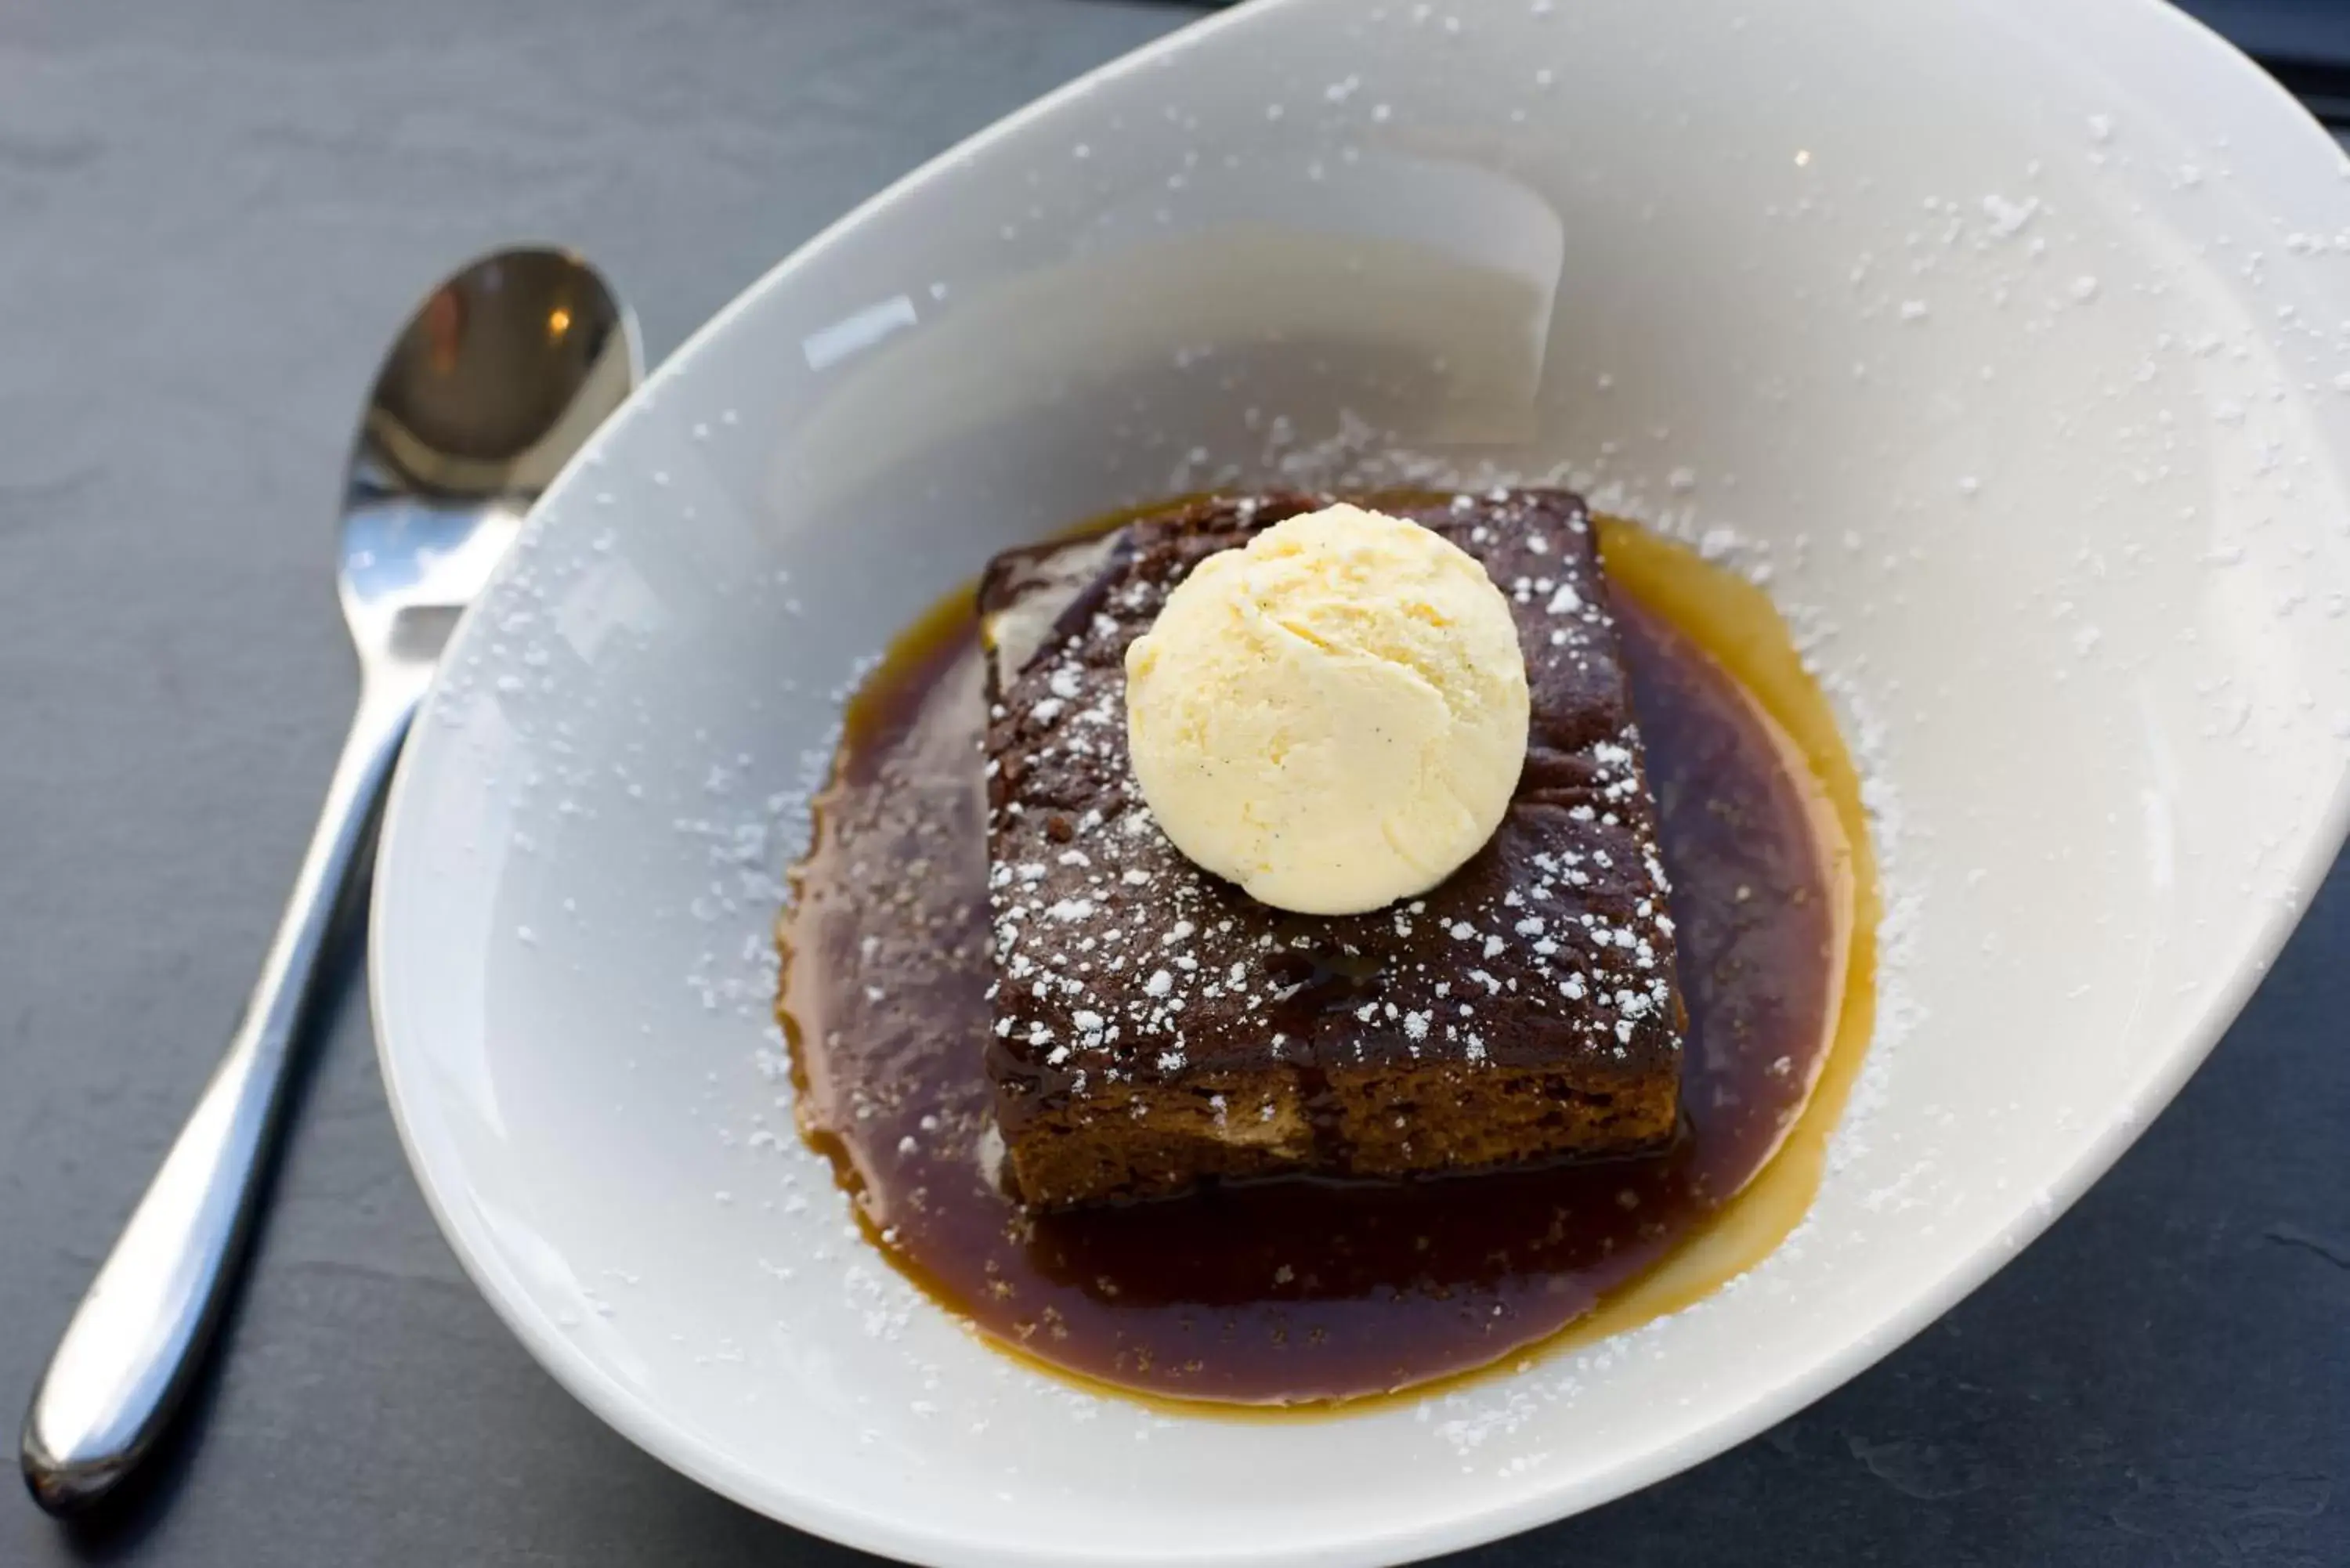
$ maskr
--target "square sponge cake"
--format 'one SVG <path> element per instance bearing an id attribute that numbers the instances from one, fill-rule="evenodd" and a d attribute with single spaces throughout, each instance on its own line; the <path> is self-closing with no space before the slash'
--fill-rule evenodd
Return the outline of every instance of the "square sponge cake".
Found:
<path id="1" fill-rule="evenodd" d="M 988 1060 L 1011 1181 L 1023 1200 L 1044 1209 L 1164 1196 L 1208 1180 L 1293 1174 L 1390 1179 L 1490 1169 L 1655 1148 L 1675 1133 L 1684 1022 L 1653 805 L 1588 516 L 1580 499 L 1559 490 L 1364 502 L 1432 529 L 1481 563 L 1510 602 L 1526 665 L 1531 711 L 1528 756 L 1515 793 L 1492 841 L 1431 892 L 1365 915 L 1310 918 L 1268 907 L 1190 862 L 1158 828 L 1135 782 L 1127 744 L 1124 653 L 1196 563 L 1325 500 L 1292 494 L 1202 500 L 1094 537 L 1010 552 L 992 563 L 979 591 L 988 655 L 986 763 L 994 980 Z"/>

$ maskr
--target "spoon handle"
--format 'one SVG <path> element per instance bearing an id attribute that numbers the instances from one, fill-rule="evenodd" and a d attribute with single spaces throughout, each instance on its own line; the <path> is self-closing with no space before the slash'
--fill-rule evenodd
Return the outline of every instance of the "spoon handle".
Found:
<path id="1" fill-rule="evenodd" d="M 362 855 L 392 763 L 416 710 L 429 670 L 395 667 L 371 670 L 289 901 L 225 1055 L 67 1327 L 26 1413 L 19 1455 L 26 1481 L 39 1505 L 57 1514 L 78 1510 L 111 1491 L 133 1469 L 165 1426 L 217 1324 L 247 1237 L 262 1174 L 276 1137 L 294 1043 L 341 892 Z"/>

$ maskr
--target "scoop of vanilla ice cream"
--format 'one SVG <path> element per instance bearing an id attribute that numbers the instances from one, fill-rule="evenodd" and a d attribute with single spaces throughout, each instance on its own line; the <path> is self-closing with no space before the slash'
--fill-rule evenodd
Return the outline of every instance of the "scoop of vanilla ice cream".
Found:
<path id="1" fill-rule="evenodd" d="M 1509 605 L 1479 562 L 1417 524 L 1343 504 L 1280 522 L 1243 547 L 1207 557 L 1172 591 L 1151 628 L 1127 650 L 1128 720 L 1132 763 L 1146 802 L 1170 840 L 1191 859 L 1271 906 L 1323 916 L 1366 911 L 1432 888 L 1482 847 L 1498 826 L 1519 777 L 1528 744 L 1529 699 L 1524 663 Z"/>

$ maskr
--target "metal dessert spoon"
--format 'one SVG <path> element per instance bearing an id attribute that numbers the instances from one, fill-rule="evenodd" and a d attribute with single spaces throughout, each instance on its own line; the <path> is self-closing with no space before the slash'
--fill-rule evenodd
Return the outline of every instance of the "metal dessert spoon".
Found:
<path id="1" fill-rule="evenodd" d="M 20 1443 L 23 1472 L 36 1501 L 59 1514 L 90 1505 L 126 1479 L 165 1426 L 229 1298 L 279 1122 L 295 1043 L 338 903 L 365 854 L 383 790 L 451 628 L 515 536 L 528 504 L 632 389 L 641 372 L 635 318 L 597 272 L 578 257 L 548 249 L 515 249 L 485 255 L 429 295 L 389 351 L 366 406 L 348 465 L 342 511 L 338 593 L 362 670 L 360 701 L 289 900 L 224 1060 L 70 1321 L 28 1409 Z"/>

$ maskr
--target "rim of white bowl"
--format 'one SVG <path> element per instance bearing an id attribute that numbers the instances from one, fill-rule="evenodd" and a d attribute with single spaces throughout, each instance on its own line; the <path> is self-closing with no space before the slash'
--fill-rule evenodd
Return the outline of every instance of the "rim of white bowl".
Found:
<path id="1" fill-rule="evenodd" d="M 1288 1563 L 1402 1563 L 1506 1537 L 1622 1497 L 1703 1462 L 1760 1433 L 1859 1375 L 1949 1311 L 2043 1233 L 2135 1142 L 2217 1045 L 2300 920 L 2350 828 L 2350 785 L 2339 782 L 2293 878 L 2244 950 L 2243 961 L 2180 1037 L 2180 1043 L 2038 1198 L 2021 1199 L 2012 1218 L 1848 1340 L 1716 1413 L 1702 1425 L 1575 1478 L 1501 1503 L 1466 1506 L 1403 1527 L 1330 1535 L 1312 1542 L 1227 1549 L 1204 1558 L 1196 1548 L 1170 1552 L 1142 1543 L 1107 1559 L 1097 1550 L 993 1542 L 853 1507 L 733 1460 L 608 1376 L 532 1303 L 484 1229 L 446 1198 L 390 1043 L 396 1029 L 380 959 L 388 881 L 379 874 L 371 890 L 368 981 L 379 1062 L 397 1133 L 431 1211 L 463 1267 L 500 1319 L 563 1387 L 605 1422 L 654 1458 L 743 1507 L 847 1545 L 932 1568 L 1168 1568 L 1210 1561 L 1227 1568 Z M 684 371 L 755 302 L 868 217 L 944 175 L 966 158 L 1158 57 L 1299 0 L 1253 0 L 1166 34 L 1043 95 L 924 162 L 844 213 L 742 290 L 666 358 L 548 487 L 558 491 L 574 469 L 595 459 L 650 396 Z M 2265 97 L 2342 156 L 2341 147 L 2299 100 L 2211 26 L 2160 0 L 2137 0 L 2146 26 L 2183 27 L 2214 52 L 2213 69 L 2236 72 L 2255 98 Z M 395 864 L 411 819 L 405 811 L 413 746 L 405 749 L 388 794 L 377 866 Z M 453 628 L 443 662 L 472 637 L 484 592 Z M 492 590 L 532 547 L 527 534 L 495 571 Z"/>

